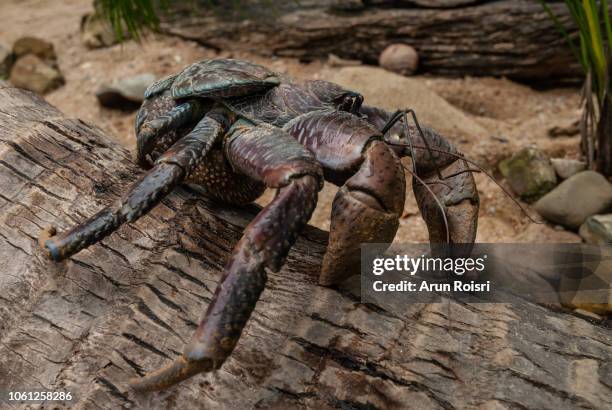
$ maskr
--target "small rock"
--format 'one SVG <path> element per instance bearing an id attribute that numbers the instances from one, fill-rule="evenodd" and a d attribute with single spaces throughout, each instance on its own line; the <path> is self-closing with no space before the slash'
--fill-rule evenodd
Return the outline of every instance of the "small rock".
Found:
<path id="1" fill-rule="evenodd" d="M 13 46 L 13 52 L 17 60 L 18 59 L 29 54 L 35 55 L 40 59 L 51 65 L 56 64 L 57 58 L 53 44 L 39 38 L 33 37 L 22 37 L 15 42 Z"/>
<path id="2" fill-rule="evenodd" d="M 153 83 L 156 79 L 154 75 L 150 73 L 146 73 L 120 79 L 114 82 L 110 85 L 102 85 L 96 93 L 97 100 L 104 106 L 111 108 L 129 109 L 138 107 L 144 101 L 144 93 L 147 87 Z"/>
<path id="3" fill-rule="evenodd" d="M 566 179 L 586 169 L 586 163 L 582 161 L 570 159 L 560 158 L 552 158 L 551 162 L 555 170 L 557 175 L 562 179 Z"/>
<path id="4" fill-rule="evenodd" d="M 546 219 L 572 229 L 578 229 L 588 217 L 602 212 L 612 205 L 612 186 L 605 177 L 595 171 L 583 171 L 567 179 L 554 189 L 539 200 L 535 205 L 536 211 Z"/>
<path id="5" fill-rule="evenodd" d="M 556 175 L 551 163 L 547 156 L 541 151 L 535 147 L 526 147 L 513 155 L 513 156 L 500 162 L 499 167 L 502 174 L 508 181 L 513 190 L 523 199 L 528 202 L 533 202 L 540 198 L 555 187 L 557 183 Z"/>
<path id="6" fill-rule="evenodd" d="M 588 243 L 600 245 L 612 243 L 612 214 L 608 214 L 604 215 L 594 215 L 588 218 L 581 226 L 579 230 L 580 236 Z"/>
<path id="7" fill-rule="evenodd" d="M 579 122 L 578 120 L 574 120 L 568 124 L 555 126 L 548 130 L 548 134 L 551 138 L 566 137 L 570 137 L 580 134 Z"/>
<path id="8" fill-rule="evenodd" d="M 117 35 L 107 20 L 100 13 L 90 13 L 82 17 L 81 24 L 81 40 L 86 47 L 92 49 L 107 47 L 116 44 L 118 41 Z"/>
<path id="9" fill-rule="evenodd" d="M 360 60 L 346 59 L 340 57 L 334 54 L 330 53 L 329 55 L 328 53 L 328 58 L 327 62 L 330 66 L 335 67 L 339 67 L 358 66 L 363 64 Z"/>
<path id="10" fill-rule="evenodd" d="M 16 86 L 42 94 L 53 90 L 64 84 L 64 78 L 58 69 L 49 65 L 34 54 L 28 54 L 18 59 L 12 68 L 10 76 L 10 81 Z"/>
<path id="11" fill-rule="evenodd" d="M 404 44 L 391 44 L 380 54 L 379 61 L 379 65 L 387 70 L 398 73 L 398 74 L 407 75 L 413 74 L 418 68 L 419 59 L 417 51 L 411 46 Z"/>
<path id="12" fill-rule="evenodd" d="M 9 77 L 10 71 L 14 62 L 14 54 L 9 50 L 1 45 L 0 46 L 0 79 L 5 79 Z"/>

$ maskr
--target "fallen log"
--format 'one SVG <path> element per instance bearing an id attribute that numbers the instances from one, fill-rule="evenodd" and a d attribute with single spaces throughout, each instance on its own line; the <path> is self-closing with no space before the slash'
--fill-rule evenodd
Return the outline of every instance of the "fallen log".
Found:
<path id="1" fill-rule="evenodd" d="M 289 256 L 287 265 L 278 273 L 273 273 L 234 353 L 218 372 L 197 376 L 165 392 L 137 396 L 127 388 L 126 381 L 162 365 L 178 355 L 209 302 L 230 251 L 257 207 L 227 208 L 211 203 L 189 188 L 178 189 L 148 215 L 60 264 L 46 260 L 36 241 L 41 228 L 54 223 L 62 229 L 90 215 L 119 196 L 140 171 L 133 164 L 130 154 L 93 125 L 66 117 L 34 94 L 0 83 L 0 393 L 27 390 L 71 391 L 76 408 L 329 408 L 364 409 L 437 408 L 611 408 L 612 344 L 610 328 L 605 324 L 526 302 L 518 304 L 412 304 L 392 309 L 361 303 L 357 276 L 335 290 L 316 285 L 327 235 L 308 226 Z M 11 402 L 16 409 L 27 406 Z"/>
<path id="2" fill-rule="evenodd" d="M 445 75 L 504 76 L 537 83 L 580 79 L 581 69 L 563 38 L 539 2 L 534 0 L 420 0 L 337 1 L 318 0 L 279 2 L 260 0 L 243 0 L 238 9 L 220 10 L 211 6 L 211 2 L 203 0 L 198 2 L 177 2 L 171 13 L 165 15 L 161 28 L 163 32 L 194 40 L 213 48 L 298 58 L 307 61 L 327 58 L 330 53 L 346 59 L 356 59 L 375 64 L 383 49 L 393 43 L 406 43 L 416 48 L 420 58 L 420 72 Z M 548 2 L 558 19 L 573 34 L 570 16 L 563 2 Z"/>

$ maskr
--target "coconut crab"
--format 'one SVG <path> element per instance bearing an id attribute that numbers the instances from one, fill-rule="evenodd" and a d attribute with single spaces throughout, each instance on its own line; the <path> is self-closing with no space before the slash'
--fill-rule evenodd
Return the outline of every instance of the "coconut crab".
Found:
<path id="1" fill-rule="evenodd" d="M 281 77 L 261 66 L 241 60 L 219 59 L 198 62 L 149 86 L 136 120 L 138 164 L 148 170 L 117 203 L 104 209 L 86 221 L 59 235 L 53 229 L 41 236 L 41 244 L 50 258 L 58 262 L 99 241 L 125 223 L 134 221 L 152 208 L 177 185 L 185 182 L 200 185 L 211 199 L 233 204 L 252 203 L 267 188 L 277 188 L 277 195 L 246 228 L 243 237 L 235 246 L 225 268 L 225 274 L 198 328 L 181 356 L 165 367 L 131 383 L 136 390 L 154 390 L 169 387 L 198 373 L 218 369 L 233 350 L 266 282 L 266 269 L 278 271 L 301 230 L 311 217 L 324 179 L 340 187 L 333 203 L 329 241 L 319 280 L 321 285 L 334 285 L 359 269 L 360 243 L 368 242 L 391 243 L 395 235 L 404 206 L 406 183 L 400 157 L 411 156 L 413 161 L 414 191 L 421 213 L 427 224 L 431 243 L 474 243 L 479 202 L 473 177 L 465 160 L 451 144 L 431 129 L 420 127 L 413 112 L 414 125 L 408 125 L 407 110 L 390 113 L 378 108 L 364 105 L 361 95 L 325 81 L 299 81 Z"/>

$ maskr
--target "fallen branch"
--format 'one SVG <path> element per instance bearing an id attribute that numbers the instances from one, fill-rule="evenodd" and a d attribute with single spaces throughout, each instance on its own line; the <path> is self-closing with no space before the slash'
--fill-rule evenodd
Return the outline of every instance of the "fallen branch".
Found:
<path id="1" fill-rule="evenodd" d="M 505 76 L 539 83 L 565 80 L 580 81 L 582 72 L 565 41 L 539 2 L 532 0 L 422 0 L 335 1 L 323 0 L 276 2 L 257 0 L 242 0 L 237 11 L 221 11 L 210 6 L 210 1 L 197 2 L 178 2 L 172 13 L 164 17 L 161 31 L 196 41 L 219 50 L 233 50 L 270 55 L 293 57 L 303 60 L 327 59 L 330 53 L 348 59 L 358 59 L 368 63 L 377 63 L 380 53 L 389 45 L 395 43 L 409 44 L 418 50 L 421 72 L 446 75 Z M 568 27 L 572 26 L 571 19 L 563 2 L 551 2 L 550 6 L 561 23 Z"/>

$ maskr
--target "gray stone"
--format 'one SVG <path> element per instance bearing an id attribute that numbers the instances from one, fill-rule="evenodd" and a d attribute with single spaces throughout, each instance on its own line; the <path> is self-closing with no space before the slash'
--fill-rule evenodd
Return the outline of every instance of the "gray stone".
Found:
<path id="1" fill-rule="evenodd" d="M 612 243 L 612 214 L 607 214 L 603 215 L 594 215 L 588 218 L 581 226 L 579 230 L 579 234 L 586 242 L 599 245 Z"/>
<path id="2" fill-rule="evenodd" d="M 612 205 L 612 186 L 605 177 L 595 171 L 583 171 L 563 181 L 560 185 L 540 199 L 535 205 L 536 211 L 545 218 L 550 221 L 572 229 L 578 229 L 586 220 L 590 216 L 604 212 Z"/>
<path id="3" fill-rule="evenodd" d="M 419 59 L 417 51 L 411 46 L 404 44 L 392 44 L 384 49 L 379 58 L 379 65 L 387 70 L 398 73 L 398 74 L 407 75 L 413 74 L 418 69 Z"/>
<path id="4" fill-rule="evenodd" d="M 566 179 L 586 169 L 586 163 L 582 161 L 572 159 L 558 158 L 552 158 L 551 161 L 552 165 L 555 170 L 557 175 L 562 179 Z"/>
<path id="5" fill-rule="evenodd" d="M 10 71 L 14 62 L 14 54 L 8 49 L 0 45 L 0 79 L 5 79 L 9 77 Z"/>
<path id="6" fill-rule="evenodd" d="M 9 81 L 10 80 L 15 86 L 33 91 L 42 94 L 46 93 L 55 89 L 64 84 L 64 79 L 60 71 L 56 68 L 49 65 L 34 54 L 28 54 L 19 58 L 12 68 Z"/>
<path id="7" fill-rule="evenodd" d="M 150 73 L 144 73 L 137 75 L 120 79 L 109 85 L 102 85 L 96 93 L 96 96 L 101 104 L 107 107 L 114 108 L 125 108 L 138 105 L 144 101 L 144 93 L 147 87 L 155 81 L 156 77 Z"/>
<path id="8" fill-rule="evenodd" d="M 531 146 L 522 149 L 516 153 L 511 157 L 500 162 L 499 169 L 514 191 L 524 200 L 528 202 L 533 202 L 537 200 L 553 189 L 557 183 L 557 177 L 550 161 L 546 155 L 536 147 Z"/>

